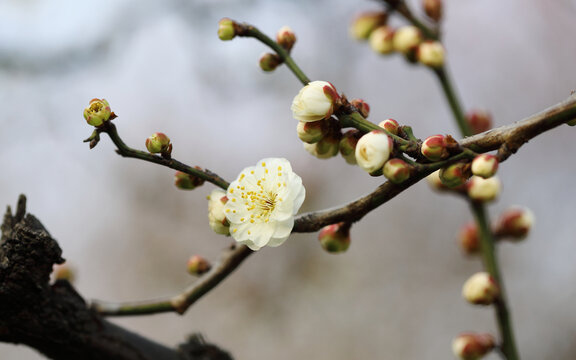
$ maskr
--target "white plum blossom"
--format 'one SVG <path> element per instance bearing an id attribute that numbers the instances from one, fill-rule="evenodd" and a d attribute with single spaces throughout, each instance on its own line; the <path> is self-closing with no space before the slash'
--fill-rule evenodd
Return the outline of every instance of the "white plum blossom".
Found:
<path id="1" fill-rule="evenodd" d="M 259 161 L 257 165 L 245 168 L 238 177 L 228 188 L 226 195 L 228 199 L 224 209 L 225 214 L 230 224 L 230 234 L 238 243 L 243 244 L 255 251 L 266 245 L 274 247 L 282 244 L 289 236 L 294 225 L 294 216 L 302 205 L 305 197 L 305 189 L 299 176 L 294 173 L 288 160 L 281 158 L 268 158 Z"/>
<path id="2" fill-rule="evenodd" d="M 359 167 L 368 172 L 371 173 L 381 170 L 385 162 L 389 159 L 393 144 L 392 140 L 388 137 L 384 131 L 374 130 L 362 136 L 356 145 L 355 154 L 356 160 Z"/>
<path id="3" fill-rule="evenodd" d="M 324 81 L 312 81 L 302 88 L 293 100 L 291 108 L 294 118 L 300 121 L 309 122 L 317 121 L 330 118 L 334 110 L 335 101 L 339 99 L 339 96 L 334 86 L 328 82 Z"/>

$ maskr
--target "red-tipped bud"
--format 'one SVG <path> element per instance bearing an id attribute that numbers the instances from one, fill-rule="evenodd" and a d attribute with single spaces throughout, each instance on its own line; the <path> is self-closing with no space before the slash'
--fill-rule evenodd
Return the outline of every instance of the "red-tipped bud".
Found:
<path id="1" fill-rule="evenodd" d="M 228 18 L 224 18 L 219 21 L 218 26 L 218 37 L 222 40 L 224 41 L 231 40 L 237 35 L 236 32 L 236 25 L 234 21 Z"/>
<path id="2" fill-rule="evenodd" d="M 88 124 L 94 126 L 100 126 L 111 118 L 113 113 L 112 112 L 109 103 L 104 99 L 99 99 L 95 98 L 90 101 L 88 107 L 84 109 L 83 115 Z"/>
<path id="3" fill-rule="evenodd" d="M 439 175 L 441 182 L 446 186 L 450 188 L 454 188 L 464 185 L 471 175 L 470 164 L 468 163 L 461 162 L 452 164 L 440 170 Z"/>
<path id="4" fill-rule="evenodd" d="M 497 171 L 499 163 L 497 157 L 493 155 L 489 154 L 482 154 L 475 157 L 473 161 L 472 160 L 471 170 L 474 175 L 479 176 L 483 178 L 489 178 L 495 175 Z"/>
<path id="5" fill-rule="evenodd" d="M 262 70 L 266 72 L 270 72 L 275 70 L 282 62 L 281 58 L 276 54 L 270 53 L 264 53 L 261 57 L 259 61 L 259 65 Z"/>
<path id="6" fill-rule="evenodd" d="M 479 305 L 490 305 L 499 297 L 500 291 L 498 286 L 493 278 L 486 272 L 480 272 L 471 276 L 465 283 L 462 290 L 462 295 L 469 303 Z"/>
<path id="7" fill-rule="evenodd" d="M 294 118 L 300 121 L 311 122 L 330 118 L 335 110 L 336 105 L 339 101 L 340 97 L 336 89 L 331 83 L 324 81 L 312 81 L 302 88 L 293 100 L 291 108 Z"/>
<path id="8" fill-rule="evenodd" d="M 171 151 L 171 145 L 169 137 L 163 133 L 157 132 L 147 138 L 145 143 L 146 147 L 150 153 L 165 153 Z"/>
<path id="9" fill-rule="evenodd" d="M 473 133 L 476 134 L 484 132 L 492 128 L 492 117 L 489 112 L 482 110 L 472 110 L 466 114 L 466 119 Z"/>
<path id="10" fill-rule="evenodd" d="M 501 214 L 494 232 L 497 237 L 505 237 L 512 240 L 522 240 L 528 235 L 534 223 L 534 215 L 530 209 L 523 207 L 512 207 Z"/>
<path id="11" fill-rule="evenodd" d="M 477 227 L 475 223 L 471 222 L 463 226 L 460 231 L 458 235 L 458 240 L 459 246 L 463 252 L 467 255 L 471 255 L 476 254 L 480 252 L 480 241 Z"/>
<path id="12" fill-rule="evenodd" d="M 478 176 L 472 176 L 466 185 L 467 187 L 468 196 L 473 200 L 481 202 L 489 202 L 494 200 L 498 197 L 501 190 L 501 184 L 499 180 L 496 176 L 486 179 L 482 178 Z"/>
<path id="13" fill-rule="evenodd" d="M 371 174 L 381 170 L 385 162 L 389 159 L 393 146 L 393 141 L 383 130 L 374 130 L 362 136 L 358 142 L 355 151 L 356 160 L 359 167 Z"/>
<path id="14" fill-rule="evenodd" d="M 346 251 L 350 245 L 350 231 L 351 223 L 340 222 L 342 223 L 333 224 L 325 227 L 319 232 L 318 238 L 322 247 L 327 251 L 333 253 L 337 253 Z"/>
<path id="15" fill-rule="evenodd" d="M 179 171 L 177 171 L 174 176 L 174 183 L 177 188 L 183 190 L 192 190 L 204 184 L 205 180 L 199 177 L 192 175 Z M 195 169 L 202 170 L 199 166 L 195 166 Z"/>
<path id="16" fill-rule="evenodd" d="M 299 139 L 306 143 L 313 144 L 319 142 L 327 134 L 328 128 L 328 122 L 325 120 L 319 120 L 321 121 L 309 122 L 299 121 L 297 128 L 297 132 Z"/>
<path id="17" fill-rule="evenodd" d="M 411 165 L 400 159 L 395 158 L 389 160 L 384 164 L 383 171 L 383 175 L 394 184 L 399 184 L 405 181 L 409 178 L 411 174 L 413 169 Z"/>
<path id="18" fill-rule="evenodd" d="M 446 158 L 450 155 L 447 149 L 447 143 L 445 135 L 434 135 L 425 139 L 421 147 L 421 154 L 431 161 L 438 161 Z"/>
<path id="19" fill-rule="evenodd" d="M 399 125 L 397 121 L 393 119 L 387 119 L 377 124 L 392 134 L 397 135 L 399 129 Z"/>
<path id="20" fill-rule="evenodd" d="M 195 276 L 201 275 L 207 272 L 211 269 L 211 264 L 204 258 L 198 255 L 195 255 L 190 257 L 187 263 L 187 271 L 192 275 L 197 275 Z"/>
<path id="21" fill-rule="evenodd" d="M 294 45 L 296 41 L 296 37 L 295 34 L 291 28 L 287 26 L 284 26 L 277 32 L 276 37 L 276 42 L 285 49 L 285 50 L 290 51 Z"/>
<path id="22" fill-rule="evenodd" d="M 364 12 L 366 13 L 359 14 L 353 21 L 350 27 L 350 33 L 353 38 L 360 41 L 368 39 L 370 35 L 376 28 L 386 24 L 388 16 L 386 12 Z"/>
<path id="23" fill-rule="evenodd" d="M 380 26 L 371 33 L 369 39 L 369 43 L 372 50 L 377 53 L 384 55 L 390 54 L 394 51 L 393 40 L 394 34 L 394 30 L 387 26 Z"/>
<path id="24" fill-rule="evenodd" d="M 356 163 L 355 150 L 358 142 L 362 135 L 362 133 L 356 129 L 352 129 L 345 132 L 343 135 L 339 145 L 340 153 L 347 163 L 351 165 L 355 165 Z"/>
<path id="25" fill-rule="evenodd" d="M 364 101 L 365 100 L 359 99 L 354 99 L 349 103 L 354 106 L 363 117 L 366 118 L 369 116 L 370 108 L 369 104 Z"/>
<path id="26" fill-rule="evenodd" d="M 417 51 L 417 60 L 422 64 L 429 67 L 434 68 L 439 68 L 443 66 L 445 57 L 445 51 L 443 46 L 440 42 L 436 41 L 425 41 L 418 46 Z"/>
<path id="27" fill-rule="evenodd" d="M 404 26 L 399 28 L 394 32 L 393 41 L 393 46 L 395 50 L 403 54 L 407 55 L 411 52 L 415 51 L 418 45 L 422 42 L 423 38 L 421 32 L 417 27 L 413 26 Z"/>
<path id="28" fill-rule="evenodd" d="M 484 333 L 481 334 L 477 333 L 463 333 L 453 340 L 452 349 L 455 356 L 462 360 L 478 360 L 490 352 L 495 346 L 495 340 L 492 335 Z"/>
<path id="29" fill-rule="evenodd" d="M 425 14 L 431 19 L 437 22 L 441 20 L 443 11 L 442 0 L 423 0 L 423 6 Z"/>

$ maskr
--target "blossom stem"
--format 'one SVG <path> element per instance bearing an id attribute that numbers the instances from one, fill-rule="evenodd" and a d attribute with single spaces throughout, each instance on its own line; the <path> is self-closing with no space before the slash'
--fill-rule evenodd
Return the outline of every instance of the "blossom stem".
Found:
<path id="1" fill-rule="evenodd" d="M 276 53 L 283 61 L 293 73 L 300 81 L 304 85 L 308 84 L 310 80 L 294 61 L 288 52 L 281 46 L 254 26 L 249 24 L 238 24 L 238 36 L 247 37 L 252 37 L 260 41 L 269 47 L 276 52 Z"/>
<path id="2" fill-rule="evenodd" d="M 185 173 L 191 175 L 196 176 L 217 186 L 225 190 L 229 187 L 229 183 L 217 175 L 207 170 L 200 170 L 180 162 L 172 158 L 169 159 L 131 148 L 125 144 L 118 134 L 116 127 L 112 122 L 108 121 L 102 127 L 98 128 L 99 132 L 107 133 L 114 144 L 116 145 L 118 154 L 124 157 L 136 158 L 142 160 L 162 165 Z"/>
<path id="3" fill-rule="evenodd" d="M 445 67 L 444 66 L 433 70 L 439 80 L 455 120 L 459 128 L 460 132 L 463 136 L 468 136 L 473 135 L 469 124 L 466 119 L 456 92 L 455 91 L 454 86 Z"/>
<path id="4" fill-rule="evenodd" d="M 435 40 L 439 40 L 439 35 L 437 29 L 433 29 L 427 26 L 415 16 L 413 14 L 409 7 L 404 0 L 397 1 L 381 0 L 385 3 L 388 4 L 390 9 L 394 10 L 400 14 L 413 25 L 419 28 L 427 39 Z"/>

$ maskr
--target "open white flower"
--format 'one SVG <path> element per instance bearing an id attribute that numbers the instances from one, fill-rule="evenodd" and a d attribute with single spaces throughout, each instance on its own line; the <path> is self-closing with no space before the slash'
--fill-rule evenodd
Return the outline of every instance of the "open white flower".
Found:
<path id="1" fill-rule="evenodd" d="M 266 245 L 274 247 L 282 244 L 289 236 L 294 225 L 294 217 L 304 201 L 305 193 L 301 178 L 293 172 L 290 163 L 284 158 L 268 158 L 262 160 L 255 166 L 245 168 L 234 182 L 229 185 L 226 195 L 229 201 L 225 205 L 225 214 L 230 224 L 230 235 L 239 243 L 247 245 L 251 250 L 257 250 Z"/>
<path id="2" fill-rule="evenodd" d="M 337 91 L 333 85 L 325 81 L 312 81 L 301 89 L 293 100 L 291 108 L 294 118 L 300 121 L 307 122 L 317 121 L 330 118 L 334 110 L 334 102 L 340 98 Z"/>

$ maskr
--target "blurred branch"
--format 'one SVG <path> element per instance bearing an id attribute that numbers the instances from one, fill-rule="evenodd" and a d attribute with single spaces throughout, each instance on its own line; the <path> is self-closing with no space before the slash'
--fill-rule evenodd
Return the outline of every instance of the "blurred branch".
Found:
<path id="1" fill-rule="evenodd" d="M 26 199 L 22 194 L 19 199 L 16 214 L 12 215 L 10 206 L 5 214 L 2 226 L 2 237 L 0 241 L 0 290 L 0 341 L 30 346 L 52 359 L 84 359 L 153 360 L 157 359 L 176 360 L 221 360 L 232 359 L 228 354 L 212 345 L 206 344 L 194 337 L 178 349 L 169 348 L 108 322 L 88 307 L 83 299 L 67 281 L 61 280 L 50 286 L 49 278 L 53 265 L 64 262 L 60 248 L 41 223 L 32 215 L 26 213 Z"/>

